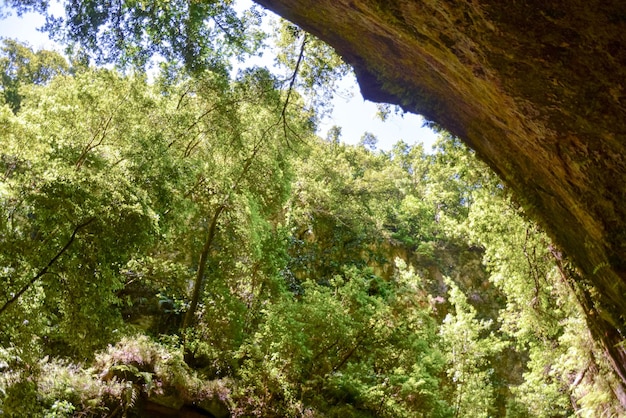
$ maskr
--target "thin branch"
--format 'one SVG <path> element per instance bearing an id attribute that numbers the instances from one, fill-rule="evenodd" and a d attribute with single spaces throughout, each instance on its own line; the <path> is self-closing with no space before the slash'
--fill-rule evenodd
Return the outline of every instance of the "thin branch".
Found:
<path id="1" fill-rule="evenodd" d="M 192 324 L 200 297 L 203 281 L 204 274 L 210 250 L 216 234 L 218 220 L 223 211 L 226 209 L 226 205 L 222 204 L 217 209 L 214 214 L 210 224 L 208 233 L 201 254 L 198 268 L 197 269 L 190 305 L 186 313 L 183 321 L 182 330 L 183 332 Z"/>
<path id="2" fill-rule="evenodd" d="M 105 123 L 103 128 L 102 133 L 98 142 L 94 144 L 100 130 L 92 137 L 88 144 L 86 144 L 81 153 L 75 164 L 76 170 L 80 169 L 87 158 L 88 153 L 99 146 L 103 143 L 106 136 L 111 122 L 115 114 L 111 114 Z"/>
<path id="3" fill-rule="evenodd" d="M 332 369 L 331 373 L 334 373 L 338 371 L 347 362 L 361 345 L 365 340 L 367 338 L 367 334 L 364 333 L 364 334 L 359 337 L 354 346 L 350 349 L 348 353 L 346 353 L 338 364 Z"/>
<path id="4" fill-rule="evenodd" d="M 32 285 L 44 275 L 45 275 L 55 262 L 67 251 L 74 241 L 79 231 L 93 222 L 96 218 L 91 218 L 83 223 L 75 227 L 69 239 L 62 249 L 49 261 L 47 265 L 43 268 L 9 300 L 0 308 L 0 315 L 21 297 Z"/>
<path id="5" fill-rule="evenodd" d="M 537 262 L 534 256 L 532 261 L 531 257 L 528 251 L 528 247 L 530 232 L 529 228 L 526 228 L 526 232 L 524 244 L 522 249 L 526 259 L 528 266 L 529 274 L 533 280 L 535 285 L 534 290 L 534 297 L 532 302 L 533 308 L 536 308 L 539 303 L 540 291 L 539 275 L 533 261 Z"/>
<path id="6" fill-rule="evenodd" d="M 212 19 L 216 25 L 224 34 L 229 42 L 234 44 L 238 44 L 237 38 L 229 32 L 219 20 L 216 16 L 211 16 Z"/>
<path id="7" fill-rule="evenodd" d="M 79 170 L 84 163 L 87 158 L 88 153 L 94 149 L 102 145 L 106 137 L 111 123 L 114 117 L 119 110 L 121 106 L 125 103 L 130 95 L 128 92 L 115 107 L 113 111 L 105 122 L 100 124 L 97 131 L 89 142 L 84 148 L 75 164 L 77 170 Z M 102 130 L 99 142 L 94 145 L 94 143 L 99 135 L 100 130 Z"/>
<path id="8" fill-rule="evenodd" d="M 300 49 L 299 55 L 291 78 L 287 93 L 287 96 L 281 112 L 281 118 L 283 125 L 283 131 L 285 139 L 289 145 L 287 138 L 287 130 L 292 131 L 290 132 L 295 133 L 292 129 L 288 127 L 286 114 L 290 99 L 295 86 L 296 79 L 302 62 L 304 57 L 305 49 L 307 42 L 307 36 L 305 32 L 303 39 Z"/>
<path id="9" fill-rule="evenodd" d="M 287 95 L 281 114 L 282 117 L 285 118 L 287 106 L 288 106 L 291 95 L 295 85 L 295 81 L 296 81 L 300 66 L 304 57 L 305 48 L 307 43 L 307 38 L 306 34 L 305 34 L 301 45 L 299 55 L 292 75 L 290 79 L 290 83 L 288 88 Z"/>
<path id="10" fill-rule="evenodd" d="M 190 305 L 185 315 L 181 329 L 183 333 L 183 339 L 185 338 L 184 331 L 192 325 L 204 282 L 204 276 L 209 255 L 211 248 L 216 236 L 219 218 L 228 207 L 228 203 L 233 193 L 237 191 L 240 184 L 245 178 L 252 165 L 253 162 L 261 148 L 265 138 L 263 136 L 255 145 L 252 153 L 245 162 L 240 174 L 232 186 L 230 191 L 224 197 L 214 213 L 210 223 L 207 235 L 200 257 L 191 297 Z"/>
<path id="11" fill-rule="evenodd" d="M 180 108 L 182 104 L 183 100 L 187 95 L 190 92 L 191 88 L 189 85 L 187 88 L 180 97 L 177 104 L 176 108 L 177 112 Z"/>

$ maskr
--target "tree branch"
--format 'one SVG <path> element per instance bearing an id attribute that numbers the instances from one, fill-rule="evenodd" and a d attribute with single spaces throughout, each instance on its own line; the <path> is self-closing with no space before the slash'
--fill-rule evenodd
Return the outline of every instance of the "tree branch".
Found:
<path id="1" fill-rule="evenodd" d="M 49 268 L 67 251 L 75 239 L 78 231 L 95 221 L 95 218 L 91 218 L 83 223 L 75 227 L 69 239 L 62 249 L 49 261 L 47 265 L 43 268 L 10 299 L 0 308 L 0 315 L 19 299 L 35 282 L 48 272 Z"/>
<path id="2" fill-rule="evenodd" d="M 207 235 L 207 239 L 205 240 L 195 278 L 190 305 L 186 313 L 183 322 L 182 329 L 183 333 L 193 322 L 193 318 L 198 305 L 202 288 L 204 272 L 205 270 L 210 250 L 216 234 L 218 220 L 223 211 L 227 208 L 225 203 L 217 208 L 211 221 Z"/>
<path id="3" fill-rule="evenodd" d="M 281 111 L 281 115 L 280 120 L 282 120 L 284 137 L 289 146 L 289 142 L 287 139 L 287 132 L 288 128 L 291 132 L 295 132 L 288 127 L 286 114 L 290 99 L 292 93 L 295 88 L 295 84 L 296 80 L 302 61 L 304 57 L 305 49 L 307 42 L 307 36 L 308 35 L 304 34 L 298 58 L 292 75 L 290 81 L 285 102 Z"/>

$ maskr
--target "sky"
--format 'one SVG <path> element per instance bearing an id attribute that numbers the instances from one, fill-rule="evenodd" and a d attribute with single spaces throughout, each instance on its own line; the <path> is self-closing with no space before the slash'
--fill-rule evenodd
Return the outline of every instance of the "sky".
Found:
<path id="1" fill-rule="evenodd" d="M 384 122 L 376 117 L 377 109 L 376 104 L 363 99 L 354 76 L 350 75 L 340 82 L 340 87 L 332 102 L 334 110 L 331 115 L 322 121 L 318 128 L 318 134 L 324 138 L 328 130 L 335 125 L 340 126 L 342 134 L 341 138 L 345 143 L 357 144 L 365 132 L 371 133 L 378 138 L 377 149 L 388 150 L 398 141 L 402 140 L 409 144 L 424 143 L 424 149 L 428 152 L 437 138 L 437 134 L 423 126 L 423 118 L 418 115 L 410 114 L 398 115 L 392 114 Z M 47 35 L 36 30 L 44 24 L 44 18 L 36 14 L 29 14 L 19 17 L 14 14 L 0 21 L 0 37 L 17 39 L 28 44 L 35 49 L 62 49 L 49 39 Z M 246 8 L 251 4 L 251 0 L 239 0 L 240 7 Z M 273 16 L 268 10 L 268 16 Z"/>

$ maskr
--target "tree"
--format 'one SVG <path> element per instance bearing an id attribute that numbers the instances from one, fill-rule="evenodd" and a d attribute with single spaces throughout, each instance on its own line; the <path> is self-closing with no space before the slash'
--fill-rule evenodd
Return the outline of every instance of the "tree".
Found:
<path id="1" fill-rule="evenodd" d="M 203 286 L 203 280 L 217 237 L 217 230 L 229 211 L 238 204 L 244 204 L 250 212 L 248 220 L 238 218 L 245 223 L 236 226 L 240 231 L 230 231 L 235 236 L 245 231 L 244 225 L 250 226 L 250 232 L 255 230 L 254 219 L 263 219 L 281 207 L 288 187 L 289 173 L 286 152 L 300 140 L 298 135 L 307 136 L 307 121 L 300 118 L 288 108 L 285 99 L 274 88 L 274 81 L 264 69 L 246 74 L 234 88 L 220 91 L 219 100 L 226 101 L 230 110 L 221 114 L 228 119 L 220 123 L 224 130 L 214 133 L 219 139 L 212 142 L 210 137 L 193 144 L 195 158 L 201 158 L 205 165 L 204 173 L 205 187 L 210 187 L 210 196 L 200 197 L 208 200 L 199 202 L 207 205 L 208 212 L 205 236 L 199 258 L 196 277 L 190 305 L 183 324 L 183 330 L 192 324 Z M 204 132 L 210 129 L 209 120 L 198 119 L 194 128 Z M 298 129 L 282 130 L 283 118 L 290 118 L 290 124 Z M 184 101 L 199 101 L 204 100 L 200 94 Z M 250 235 L 243 242 L 248 242 L 255 235 Z M 201 108 L 205 107 L 200 103 L 193 103 Z M 233 211 L 232 216 L 240 217 Z"/>
<path id="2" fill-rule="evenodd" d="M 153 57 L 158 55 L 168 62 L 179 62 L 192 72 L 210 68 L 214 69 L 228 67 L 228 60 L 232 57 L 254 52 L 261 44 L 264 34 L 257 29 L 261 14 L 254 8 L 239 16 L 233 7 L 233 1 L 191 2 L 181 0 L 142 2 L 124 0 L 104 3 L 96 0 L 78 1 L 65 1 L 65 18 L 48 14 L 45 29 L 56 39 L 66 44 L 76 43 L 84 50 L 91 54 L 97 63 L 116 63 L 122 66 L 134 66 L 143 69 Z M 47 14 L 49 2 L 36 0 L 26 2 L 8 0 L 4 2 L 20 12 L 32 11 Z"/>
<path id="3" fill-rule="evenodd" d="M 1 82 L 0 87 L 4 103 L 8 104 L 13 112 L 17 113 L 20 109 L 23 96 L 22 90 L 30 85 L 44 85 L 57 75 L 65 74 L 69 72 L 70 67 L 66 60 L 58 53 L 46 50 L 34 51 L 27 46 L 15 40 L 5 39 L 1 51 L 0 64 Z"/>
<path id="4" fill-rule="evenodd" d="M 332 47 L 288 21 L 281 19 L 276 25 L 274 29 L 275 38 L 276 60 L 279 65 L 286 68 L 290 75 L 297 74 L 297 78 L 292 78 L 288 81 L 306 98 L 306 109 L 315 109 L 314 118 L 320 119 L 327 115 L 331 108 L 330 102 L 337 89 L 337 82 L 351 71 L 350 67 L 345 63 Z"/>
<path id="5" fill-rule="evenodd" d="M 362 135 L 362 136 L 358 144 L 371 150 L 375 150 L 376 149 L 376 145 L 378 141 L 376 137 L 371 133 L 367 132 Z"/>
<path id="6" fill-rule="evenodd" d="M 445 403 L 440 397 L 438 376 L 443 361 L 434 348 L 437 344 L 436 329 L 418 283 L 420 279 L 402 265 L 397 284 L 385 283 L 369 271 L 347 268 L 342 275 L 335 276 L 327 287 L 309 281 L 304 284 L 304 292 L 298 299 L 287 298 L 268 307 L 266 321 L 248 344 L 242 347 L 243 365 L 241 372 L 243 382 L 247 383 L 245 395 L 253 411 L 266 415 L 303 414 L 308 410 L 324 411 L 327 415 L 400 417 L 419 416 L 444 416 L 448 413 Z"/>
<path id="7" fill-rule="evenodd" d="M 281 209 L 289 188 L 290 172 L 288 156 L 310 132 L 309 117 L 284 106 L 286 94 L 275 88 L 275 80 L 264 70 L 250 70 L 233 83 L 223 73 L 207 71 L 193 79 L 182 73 L 171 79 L 171 71 L 151 86 L 144 77 L 125 77 L 113 70 L 86 70 L 73 76 L 57 77 L 47 85 L 29 87 L 17 116 L 3 106 L 1 139 L 3 168 L 0 260 L 5 288 L 1 295 L 0 315 L 9 323 L 0 336 L 3 347 L 13 347 L 31 370 L 41 352 L 78 359 L 89 359 L 97 348 L 128 332 L 132 325 L 122 322 L 122 312 L 128 312 L 134 288 L 142 290 L 142 296 L 161 292 L 188 303 L 185 290 L 191 280 L 199 290 L 190 297 L 207 317 L 193 329 L 200 338 L 210 333 L 213 322 L 234 322 L 238 306 L 253 312 L 223 336 L 233 348 L 242 341 L 240 333 L 246 326 L 255 327 L 257 305 L 280 289 L 279 274 L 284 265 L 280 229 L 271 221 Z M 207 270 L 211 272 L 211 289 L 202 289 Z M 281 121 L 289 117 L 291 129 L 285 133 Z M 220 358 L 228 358 L 227 346 L 221 345 Z M 196 311 L 188 309 L 189 317 L 196 321 Z M 292 93 L 291 100 L 296 104 L 298 95 Z M 221 310 L 211 312 L 211 306 L 220 306 Z"/>
<path id="8" fill-rule="evenodd" d="M 507 351 L 510 357 L 524 359 L 527 370 L 512 390 L 508 406 L 512 417 L 516 408 L 521 416 L 565 416 L 574 412 L 591 416 L 622 413 L 618 400 L 622 393 L 619 384 L 592 338 L 589 329 L 580 328 L 584 320 L 583 307 L 563 254 L 555 247 L 537 225 L 530 221 L 514 198 L 487 169 L 456 141 L 444 138 L 445 142 L 439 145 L 446 153 L 437 156 L 435 170 L 447 177 L 447 181 L 438 186 L 455 192 L 444 196 L 453 197 L 443 207 L 440 219 L 445 219 L 449 233 L 468 240 L 469 244 L 484 250 L 484 263 L 491 276 L 489 281 L 501 291 L 506 302 L 499 314 L 499 339 L 513 344 Z M 455 206 L 464 208 L 462 212 L 455 210 Z M 570 389 L 575 388 L 576 396 Z"/>
<path id="9" fill-rule="evenodd" d="M 18 346 L 36 336 L 45 339 L 49 348 L 57 344 L 66 353 L 74 351 L 88 357 L 94 348 L 107 341 L 122 322 L 114 306 L 119 303 L 115 293 L 124 285 L 119 272 L 128 259 L 148 248 L 158 233 L 157 215 L 141 182 L 133 182 L 132 161 L 125 161 L 130 144 L 126 140 L 140 134 L 152 134 L 151 129 L 136 119 L 149 108 L 150 99 L 141 80 L 124 80 L 107 70 L 84 73 L 75 77 L 57 77 L 47 86 L 29 89 L 18 116 L 3 114 L 2 155 L 4 166 L 2 221 L 3 248 L 1 254 L 4 280 L 2 316 L 14 326 L 4 328 L 2 339 Z M 25 327 L 16 326 L 26 321 L 29 325 Z M 90 335 L 84 342 L 78 339 Z"/>
<path id="10" fill-rule="evenodd" d="M 495 400 L 494 388 L 491 381 L 494 370 L 489 359 L 497 356 L 507 344 L 494 335 L 494 327 L 490 321 L 477 319 L 476 309 L 468 303 L 467 298 L 453 282 L 447 279 L 449 301 L 453 308 L 453 312 L 447 314 L 440 329 L 442 340 L 442 348 L 446 355 L 448 366 L 446 371 L 451 381 L 452 389 L 452 401 L 455 417 L 484 417 L 493 416 Z"/>

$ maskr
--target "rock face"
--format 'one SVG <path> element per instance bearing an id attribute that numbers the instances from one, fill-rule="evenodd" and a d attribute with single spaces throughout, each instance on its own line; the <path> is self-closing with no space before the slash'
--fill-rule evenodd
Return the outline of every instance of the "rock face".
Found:
<path id="1" fill-rule="evenodd" d="M 527 0 L 255 0 L 329 43 L 354 67 L 364 96 L 371 100 L 399 104 L 406 110 L 421 114 L 460 137 L 506 181 L 577 267 L 579 295 L 596 338 L 603 344 L 622 381 L 626 383 L 626 352 L 622 345 L 626 331 L 626 5 L 623 0 L 559 0 L 550 2 Z"/>

